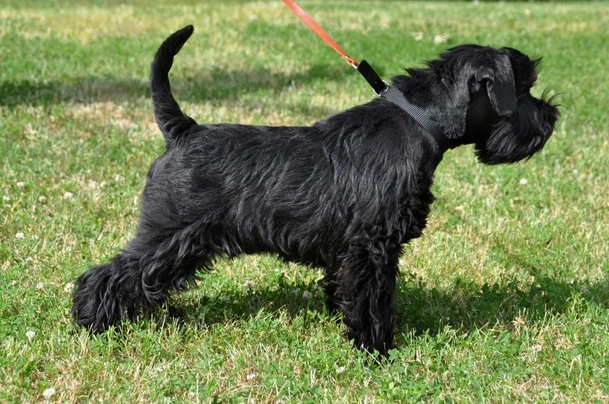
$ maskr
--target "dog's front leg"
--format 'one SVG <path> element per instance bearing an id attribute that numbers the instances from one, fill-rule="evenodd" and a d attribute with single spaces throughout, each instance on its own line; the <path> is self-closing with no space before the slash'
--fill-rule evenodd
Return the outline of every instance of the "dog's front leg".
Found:
<path id="1" fill-rule="evenodd" d="M 332 288 L 326 288 L 334 294 L 328 297 L 330 307 L 336 308 L 343 313 L 349 339 L 353 340 L 356 347 L 365 349 L 371 352 L 377 351 L 384 356 L 392 346 L 395 321 L 395 299 L 396 279 L 398 271 L 399 245 L 391 240 L 380 238 L 373 238 L 365 236 L 352 243 L 340 260 L 340 266 L 332 278 L 333 282 Z"/>

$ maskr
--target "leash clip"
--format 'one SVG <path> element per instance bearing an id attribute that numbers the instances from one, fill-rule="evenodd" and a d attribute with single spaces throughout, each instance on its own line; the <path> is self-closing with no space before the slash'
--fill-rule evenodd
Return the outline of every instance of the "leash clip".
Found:
<path id="1" fill-rule="evenodd" d="M 389 87 L 388 83 L 381 79 L 380 77 L 374 70 L 366 60 L 362 60 L 357 67 L 357 71 L 362 75 L 373 89 L 376 95 L 379 96 Z"/>

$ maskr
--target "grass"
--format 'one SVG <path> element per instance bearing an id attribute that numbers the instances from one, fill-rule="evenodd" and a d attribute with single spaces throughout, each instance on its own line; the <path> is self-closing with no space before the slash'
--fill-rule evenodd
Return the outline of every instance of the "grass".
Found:
<path id="1" fill-rule="evenodd" d="M 388 362 L 378 365 L 343 341 L 340 323 L 324 309 L 322 292 L 316 286 L 322 273 L 279 261 L 271 255 L 217 262 L 217 271 L 203 277 L 197 289 L 176 297 L 171 310 L 161 310 L 154 317 L 93 338 L 73 326 L 69 312 L 73 280 L 89 266 L 108 260 L 127 242 L 137 221 L 138 199 L 148 167 L 165 146 L 152 117 L 147 84 L 148 67 L 157 46 L 171 31 L 193 22 L 197 31 L 178 57 L 172 75 L 175 92 L 184 109 L 199 121 L 289 125 L 307 124 L 371 98 L 369 86 L 278 1 L 251 2 L 171 1 L 95 2 L 26 0 L 0 3 L 0 293 L 0 402 L 212 402 L 609 402 L 609 245 L 609 169 L 608 76 L 605 53 L 609 35 L 609 5 L 603 2 L 542 4 L 528 3 L 302 1 L 302 5 L 356 58 L 366 58 L 386 78 L 434 57 L 446 47 L 465 42 L 512 46 L 545 59 L 536 94 L 546 88 L 562 94 L 562 117 L 548 146 L 530 161 L 512 166 L 482 167 L 468 147 L 449 152 L 437 171 L 434 192 L 437 197 L 425 235 L 404 248 L 398 298 L 397 346 Z"/>

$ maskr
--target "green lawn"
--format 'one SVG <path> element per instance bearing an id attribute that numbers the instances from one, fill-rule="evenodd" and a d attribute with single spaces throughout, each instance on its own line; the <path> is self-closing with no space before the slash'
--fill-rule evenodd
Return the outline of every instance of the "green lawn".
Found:
<path id="1" fill-rule="evenodd" d="M 75 278 L 89 266 L 107 261 L 125 245 L 137 223 L 138 199 L 149 166 L 165 147 L 152 115 L 147 79 L 148 68 L 157 47 L 168 34 L 187 24 L 195 24 L 195 33 L 178 57 L 172 73 L 173 90 L 185 111 L 200 122 L 232 122 L 281 125 L 310 124 L 333 113 L 369 100 L 373 95 L 366 83 L 277 0 L 252 2 L 224 1 L 52 1 L 4 1 L 0 1 L 0 352 L 0 402 L 154 402 L 506 402 L 609 402 L 609 64 L 609 2 L 549 3 L 305 1 L 301 3 L 356 59 L 366 58 L 386 79 L 433 57 L 449 46 L 468 42 L 514 47 L 545 60 L 535 92 L 561 93 L 562 117 L 544 151 L 519 165 L 487 167 L 477 163 L 470 147 L 448 152 L 436 173 L 435 202 L 426 234 L 406 247 L 399 279 L 397 345 L 389 360 L 379 365 L 343 340 L 341 324 L 325 310 L 323 294 L 317 286 L 322 272 L 280 262 L 273 256 L 252 256 L 218 263 L 216 271 L 202 278 L 197 289 L 176 297 L 170 310 L 161 310 L 151 319 L 127 325 L 124 332 L 91 337 L 70 322 L 71 290 Z"/>

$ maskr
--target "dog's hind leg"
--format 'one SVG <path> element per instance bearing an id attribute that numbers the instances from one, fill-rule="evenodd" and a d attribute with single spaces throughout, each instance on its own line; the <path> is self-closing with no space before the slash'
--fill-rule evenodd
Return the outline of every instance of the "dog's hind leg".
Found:
<path id="1" fill-rule="evenodd" d="M 361 238 L 349 247 L 346 254 L 342 257 L 340 267 L 334 277 L 334 286 L 325 290 L 332 292 L 334 296 L 328 296 L 330 307 L 334 307 L 343 313 L 349 339 L 353 340 L 355 347 L 365 349 L 371 352 L 377 351 L 383 355 L 392 347 L 396 308 L 395 301 L 396 278 L 398 273 L 398 259 L 400 251 L 399 245 L 392 241 L 384 239 Z"/>
<path id="2" fill-rule="evenodd" d="M 129 244 L 122 253 L 113 258 L 110 263 L 91 268 L 78 278 L 74 299 L 72 312 L 78 325 L 88 327 L 94 332 L 103 332 L 110 326 L 126 319 L 133 320 L 139 315 L 147 313 L 165 301 L 170 293 L 184 290 L 190 282 L 194 280 L 197 268 L 211 261 L 211 254 L 199 245 L 193 235 L 193 229 L 185 228 L 169 234 L 149 231 L 139 233 Z"/>

